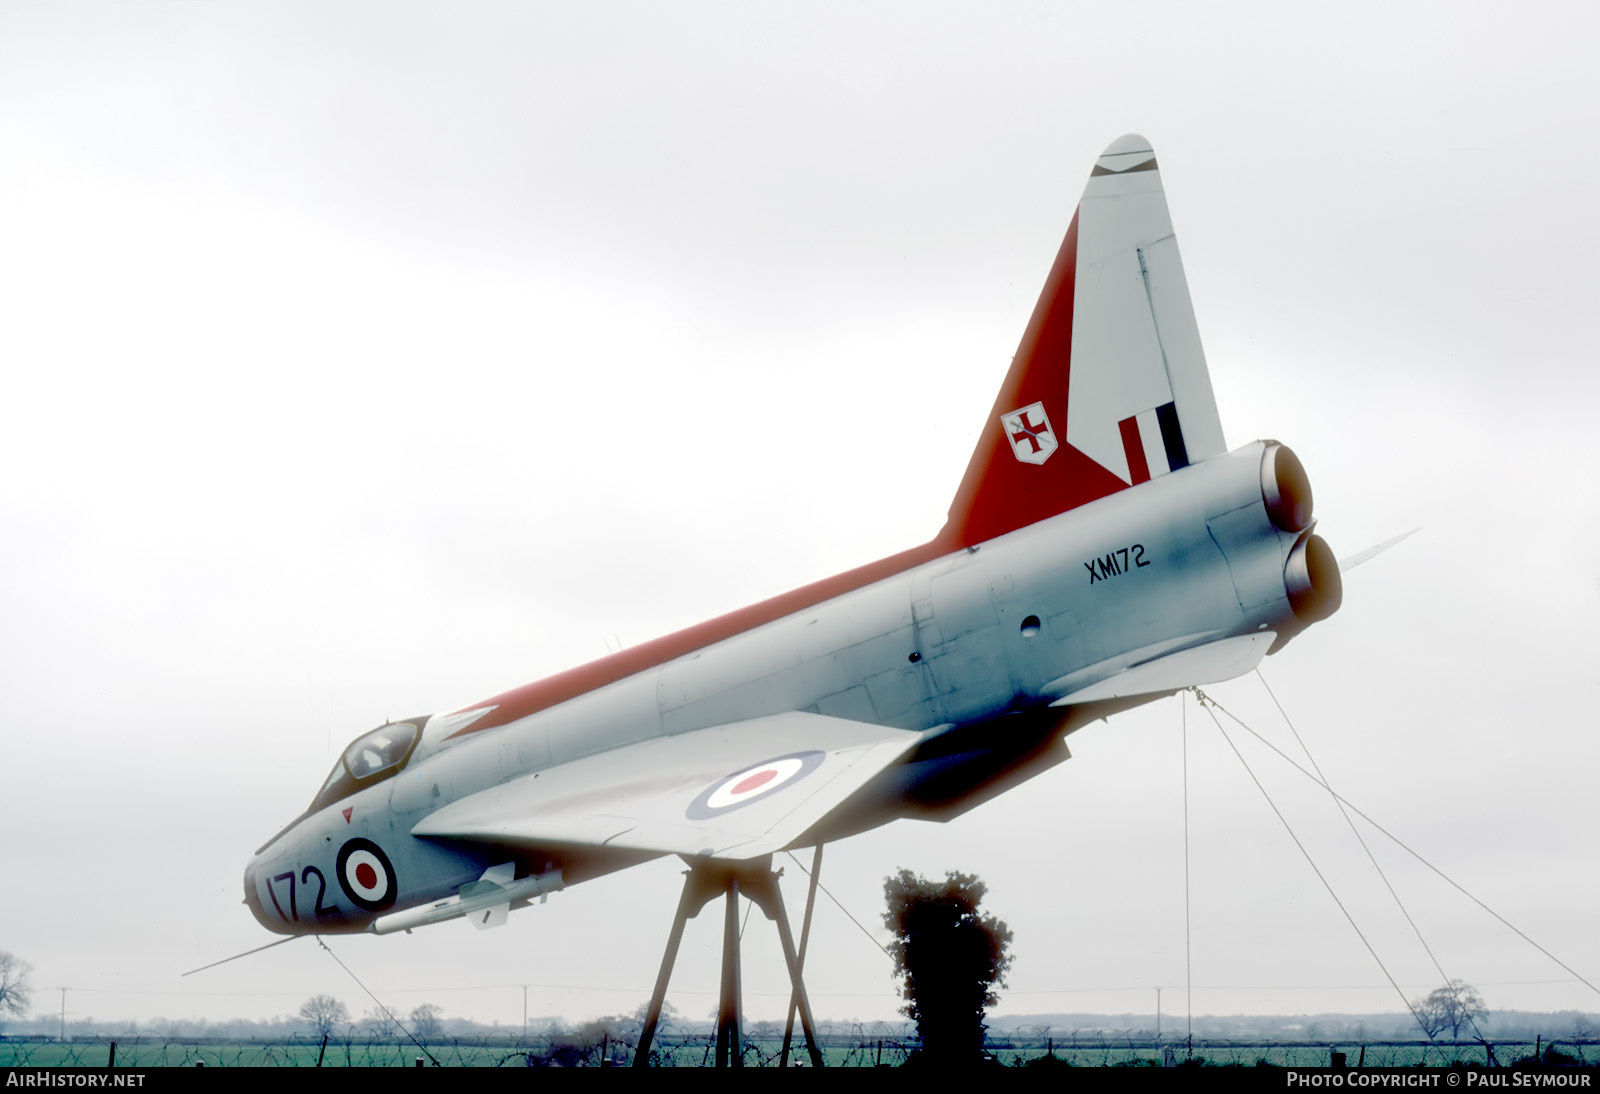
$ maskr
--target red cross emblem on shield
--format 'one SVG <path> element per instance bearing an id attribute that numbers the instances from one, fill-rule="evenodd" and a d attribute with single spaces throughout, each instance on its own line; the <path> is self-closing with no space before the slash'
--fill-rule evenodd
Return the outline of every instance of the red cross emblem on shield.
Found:
<path id="1" fill-rule="evenodd" d="M 1042 466 L 1059 445 L 1041 401 L 1002 415 L 999 421 L 1018 461 Z"/>

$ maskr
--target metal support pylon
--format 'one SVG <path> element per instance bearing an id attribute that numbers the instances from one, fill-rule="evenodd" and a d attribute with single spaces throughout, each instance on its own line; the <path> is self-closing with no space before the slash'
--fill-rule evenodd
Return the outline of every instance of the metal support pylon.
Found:
<path id="1" fill-rule="evenodd" d="M 736 874 L 728 879 L 725 890 L 725 908 L 722 965 L 719 1000 L 715 1067 L 742 1067 L 742 1041 L 740 1032 L 742 1010 L 739 925 L 738 916 L 739 878 Z"/>
<path id="2" fill-rule="evenodd" d="M 778 888 L 779 873 L 772 869 L 770 855 L 743 863 L 691 860 L 634 1059 L 634 1067 L 647 1066 L 668 984 L 688 918 L 696 917 L 712 899 L 723 895 L 725 902 L 723 973 L 717 1037 L 717 1066 L 742 1066 L 742 1044 L 740 1032 L 742 1013 L 738 918 L 738 897 L 747 896 L 777 927 L 813 1067 L 824 1066 L 786 912 Z"/>
<path id="3" fill-rule="evenodd" d="M 809 877 L 809 882 L 796 963 L 798 971 L 796 979 L 802 974 L 807 951 L 816 895 L 819 884 L 820 869 L 824 844 L 818 843 L 814 849 L 813 862 Z M 787 1067 L 791 1048 L 794 1020 L 800 1004 L 800 992 L 797 988 L 792 994 L 787 1011 L 784 1036 L 780 1058 L 780 1067 Z"/>

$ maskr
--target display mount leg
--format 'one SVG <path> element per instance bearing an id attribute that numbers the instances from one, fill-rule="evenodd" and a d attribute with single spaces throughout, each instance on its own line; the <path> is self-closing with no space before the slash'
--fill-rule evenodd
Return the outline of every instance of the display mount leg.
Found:
<path id="1" fill-rule="evenodd" d="M 681 943 L 687 919 L 698 914 L 705 902 L 694 903 L 699 887 L 693 870 L 686 872 L 684 885 L 676 913 L 634 1058 L 633 1067 L 648 1066 L 650 1051 L 664 1002 L 665 994 Z"/>
<path id="2" fill-rule="evenodd" d="M 710 901 L 721 895 L 725 900 L 723 972 L 716 1047 L 717 1066 L 742 1066 L 741 1023 L 742 1009 L 738 917 L 738 898 L 743 894 L 776 923 L 813 1066 L 824 1066 L 801 976 L 801 961 L 794 947 L 787 916 L 777 887 L 778 873 L 773 871 L 769 856 L 737 865 L 691 861 L 668 942 L 632 1066 L 647 1066 L 664 999 L 687 919 L 696 917 Z"/>
<path id="3" fill-rule="evenodd" d="M 810 873 L 808 890 L 797 957 L 797 963 L 802 974 L 807 951 L 810 931 L 819 882 L 823 848 L 824 844 L 818 843 L 814 849 L 813 863 Z M 797 986 L 792 993 L 787 1012 L 784 1037 L 780 1059 L 780 1067 L 787 1067 L 790 1053 L 795 1016 L 800 1004 L 800 990 Z"/>
<path id="4" fill-rule="evenodd" d="M 823 1062 L 807 995 L 804 989 L 799 960 L 795 950 L 786 912 L 777 884 L 779 875 L 771 870 L 769 861 L 766 869 L 759 873 L 751 872 L 743 876 L 743 892 L 776 924 L 790 976 L 793 995 L 797 997 L 802 1026 L 807 1038 L 809 1054 L 813 1066 L 822 1067 Z"/>
<path id="5" fill-rule="evenodd" d="M 719 1001 L 716 1058 L 716 1067 L 743 1067 L 740 1021 L 742 1011 L 739 925 L 738 918 L 739 879 L 736 874 L 728 878 L 725 891 L 725 913 L 721 989 Z"/>

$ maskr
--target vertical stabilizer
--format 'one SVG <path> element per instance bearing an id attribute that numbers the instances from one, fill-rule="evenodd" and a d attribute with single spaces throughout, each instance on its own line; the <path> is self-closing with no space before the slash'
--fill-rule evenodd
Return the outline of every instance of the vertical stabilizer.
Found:
<path id="1" fill-rule="evenodd" d="M 955 547 L 983 541 L 1226 451 L 1186 282 L 1153 150 L 1144 138 L 1130 134 L 1115 141 L 1098 160 L 950 510 L 941 540 Z"/>

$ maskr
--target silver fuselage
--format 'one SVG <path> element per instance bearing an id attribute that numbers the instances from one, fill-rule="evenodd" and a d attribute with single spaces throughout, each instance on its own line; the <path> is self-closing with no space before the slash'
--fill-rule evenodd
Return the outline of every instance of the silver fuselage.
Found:
<path id="1" fill-rule="evenodd" d="M 1259 442 L 887 577 L 481 733 L 458 734 L 451 716 L 433 716 L 400 774 L 300 818 L 259 852 L 246 870 L 246 898 L 261 923 L 280 934 L 367 929 L 376 916 L 352 904 L 334 880 L 338 847 L 357 837 L 381 846 L 393 864 L 395 912 L 447 897 L 506 857 L 506 850 L 412 836 L 411 828 L 436 809 L 501 782 L 640 741 L 790 711 L 804 711 L 921 732 L 925 744 L 866 788 L 825 827 L 794 844 L 835 838 L 907 815 L 949 816 L 985 799 L 984 785 L 1006 786 L 1067 758 L 1060 737 L 1087 721 L 1153 698 L 1074 704 L 1070 694 L 1142 660 L 1233 636 L 1274 632 L 1279 645 L 1299 629 L 1284 577 L 1293 549 L 1307 532 L 1281 530 L 1270 520 L 1261 491 L 1264 444 Z M 519 875 L 560 869 L 568 885 L 651 856 L 549 846 L 518 849 Z"/>

